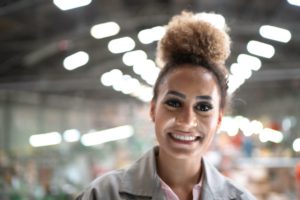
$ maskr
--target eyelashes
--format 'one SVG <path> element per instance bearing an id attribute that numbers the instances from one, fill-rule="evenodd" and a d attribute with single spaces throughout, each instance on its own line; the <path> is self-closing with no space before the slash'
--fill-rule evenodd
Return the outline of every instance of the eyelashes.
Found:
<path id="1" fill-rule="evenodd" d="M 205 112 L 209 112 L 208 111 L 213 109 L 213 107 L 210 103 L 206 102 L 202 102 L 204 103 L 199 103 L 194 107 L 196 107 L 196 111 L 197 110 Z"/>
<path id="2" fill-rule="evenodd" d="M 176 99 L 169 99 L 165 101 L 164 104 L 165 104 L 169 107 L 174 108 L 178 108 L 182 106 L 182 105 L 181 101 L 180 101 Z"/>
<path id="3" fill-rule="evenodd" d="M 207 112 L 213 109 L 213 105 L 209 102 L 204 101 L 202 102 L 197 102 L 195 106 L 194 107 L 195 110 L 201 112 Z M 164 104 L 167 105 L 168 108 L 172 110 L 176 110 L 175 109 L 183 107 L 183 103 L 180 100 L 176 99 L 169 99 L 165 101 Z"/>

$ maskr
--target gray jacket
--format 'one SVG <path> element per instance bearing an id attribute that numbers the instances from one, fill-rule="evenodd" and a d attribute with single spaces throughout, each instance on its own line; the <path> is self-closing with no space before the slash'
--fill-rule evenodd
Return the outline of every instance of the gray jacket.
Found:
<path id="1" fill-rule="evenodd" d="M 78 200 L 151 200 L 166 200 L 163 190 L 161 188 L 161 184 L 156 169 L 156 161 L 155 157 L 158 152 L 158 146 L 149 151 L 141 158 L 137 161 L 128 169 L 116 170 L 102 176 L 93 181 L 87 189 L 76 198 Z M 203 159 L 205 175 L 204 176 L 203 185 L 201 195 L 203 200 L 255 200 L 255 198 L 247 191 L 234 184 L 228 179 L 219 173 L 213 166 Z"/>

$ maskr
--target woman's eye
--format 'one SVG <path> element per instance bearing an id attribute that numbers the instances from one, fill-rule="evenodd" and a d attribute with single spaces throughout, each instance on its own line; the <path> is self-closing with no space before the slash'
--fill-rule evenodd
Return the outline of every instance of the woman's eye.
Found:
<path id="1" fill-rule="evenodd" d="M 204 112 L 202 111 L 206 112 L 212 109 L 213 107 L 211 104 L 207 103 L 200 103 L 196 105 L 196 110 L 200 111 Z"/>
<path id="2" fill-rule="evenodd" d="M 181 102 L 177 100 L 168 100 L 164 102 L 166 103 L 165 104 L 170 107 L 177 108 L 181 106 Z"/>

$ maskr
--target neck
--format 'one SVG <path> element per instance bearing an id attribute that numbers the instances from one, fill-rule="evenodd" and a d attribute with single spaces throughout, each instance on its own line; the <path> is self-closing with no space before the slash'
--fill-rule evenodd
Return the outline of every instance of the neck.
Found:
<path id="1" fill-rule="evenodd" d="M 167 155 L 163 151 L 159 151 L 158 158 L 158 163 L 157 165 L 158 169 L 158 173 L 161 179 L 168 185 L 172 188 L 191 188 L 196 184 L 200 181 L 199 180 L 201 172 L 201 157 L 193 158 L 182 159 L 178 159 L 171 157 Z"/>

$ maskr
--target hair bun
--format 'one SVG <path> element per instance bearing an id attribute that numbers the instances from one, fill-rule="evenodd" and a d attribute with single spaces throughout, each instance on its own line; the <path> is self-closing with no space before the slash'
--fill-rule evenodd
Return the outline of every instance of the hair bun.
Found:
<path id="1" fill-rule="evenodd" d="M 207 62 L 211 62 L 220 64 L 224 64 L 226 60 L 230 54 L 230 39 L 225 29 L 217 28 L 214 24 L 210 23 L 207 16 L 216 15 L 211 13 L 204 13 L 194 14 L 190 12 L 183 12 L 179 15 L 174 16 L 168 24 L 166 32 L 164 36 L 160 41 L 158 45 L 157 54 L 157 63 L 161 68 L 167 63 L 175 61 L 179 55 L 191 55 L 196 57 Z M 225 21 L 223 26 L 226 27 Z"/>

